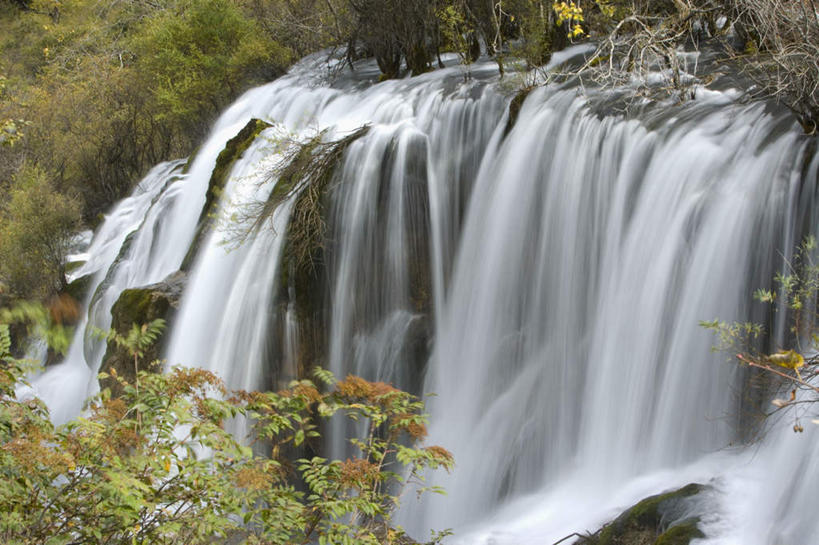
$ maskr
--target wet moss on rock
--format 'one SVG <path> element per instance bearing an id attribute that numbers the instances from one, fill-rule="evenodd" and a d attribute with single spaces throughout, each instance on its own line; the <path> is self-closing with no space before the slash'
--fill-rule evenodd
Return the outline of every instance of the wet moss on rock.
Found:
<path id="1" fill-rule="evenodd" d="M 111 328 L 124 337 L 134 324 L 144 324 L 160 318 L 170 324 L 178 307 L 188 276 L 180 271 L 171 275 L 161 282 L 144 287 L 124 290 L 111 310 L 112 318 Z M 116 370 L 117 375 L 132 384 L 135 378 L 133 360 L 126 350 L 119 347 L 113 342 L 108 342 L 107 349 L 102 361 L 101 370 L 109 373 L 111 368 Z M 146 350 L 142 361 L 150 362 L 158 361 L 162 351 L 162 344 L 160 341 Z M 119 383 L 111 377 L 100 381 L 101 388 L 110 388 L 115 397 L 119 392 Z M 158 369 L 142 369 L 146 370 L 160 370 Z"/>
<path id="2" fill-rule="evenodd" d="M 504 133 L 505 136 L 510 133 L 516 123 L 523 105 L 526 99 L 535 87 L 526 87 L 519 90 L 512 99 L 509 105 L 509 113 Z"/>
<path id="3" fill-rule="evenodd" d="M 692 500 L 707 489 L 706 485 L 690 484 L 679 489 L 646 498 L 625 511 L 612 522 L 604 526 L 594 534 L 582 537 L 578 542 L 584 545 L 688 545 L 692 539 L 706 537 L 698 526 L 700 520 L 698 516 L 686 516 L 691 510 Z"/>
<path id="4" fill-rule="evenodd" d="M 698 528 L 699 518 L 690 518 L 678 523 L 670 528 L 655 540 L 655 545 L 688 545 L 693 539 L 706 537 L 704 533 Z"/>
<path id="5" fill-rule="evenodd" d="M 256 139 L 260 133 L 272 125 L 266 122 L 255 118 L 250 120 L 238 134 L 227 142 L 217 159 L 209 181 L 205 202 L 201 211 L 193 241 L 181 265 L 181 270 L 188 271 L 204 239 L 211 229 L 214 223 L 212 217 L 218 204 L 218 200 L 228 180 L 229 175 L 234 165 L 243 155 Z"/>

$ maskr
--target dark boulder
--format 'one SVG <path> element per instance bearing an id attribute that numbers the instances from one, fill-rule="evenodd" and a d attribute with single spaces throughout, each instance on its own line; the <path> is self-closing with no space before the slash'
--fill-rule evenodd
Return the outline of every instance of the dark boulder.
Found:
<path id="1" fill-rule="evenodd" d="M 685 487 L 646 498 L 625 511 L 612 522 L 604 526 L 595 534 L 581 537 L 576 543 L 584 545 L 688 545 L 693 539 L 706 537 L 698 526 L 702 509 L 698 509 L 699 495 L 708 490 L 707 486 L 699 484 L 690 484 Z"/>
<path id="2" fill-rule="evenodd" d="M 134 324 L 141 325 L 157 319 L 164 319 L 167 324 L 171 322 L 178 307 L 188 276 L 182 272 L 175 272 L 161 282 L 143 287 L 124 290 L 112 308 L 112 321 L 111 328 L 120 335 L 126 336 Z M 109 340 L 100 370 L 107 373 L 113 368 L 118 376 L 131 383 L 135 380 L 136 372 L 133 357 L 122 347 Z M 156 367 L 162 351 L 162 342 L 158 342 L 146 350 L 142 359 L 143 365 Z M 118 393 L 118 383 L 114 378 L 101 379 L 101 388 L 111 388 L 113 396 Z"/>

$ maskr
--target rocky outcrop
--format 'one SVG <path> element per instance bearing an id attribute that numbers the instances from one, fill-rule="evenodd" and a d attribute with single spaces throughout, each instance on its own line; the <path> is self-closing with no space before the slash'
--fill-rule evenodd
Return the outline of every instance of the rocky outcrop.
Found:
<path id="1" fill-rule="evenodd" d="M 89 274 L 75 279 L 68 283 L 64 291 L 64 293 L 81 302 L 85 300 L 88 294 L 93 278 L 93 274 Z"/>
<path id="2" fill-rule="evenodd" d="M 584 536 L 575 542 L 584 545 L 688 545 L 693 539 L 706 537 L 698 526 L 700 519 L 698 514 L 701 510 L 696 509 L 698 498 L 709 487 L 699 484 L 690 484 L 682 488 L 646 498 L 624 512 L 613 521 L 591 536 Z"/>
<path id="3" fill-rule="evenodd" d="M 210 178 L 205 203 L 200 214 L 195 236 L 181 266 L 181 270 L 189 271 L 197 252 L 203 241 L 213 226 L 213 213 L 218 203 L 219 198 L 227 182 L 231 171 L 237 160 L 239 160 L 263 130 L 271 126 L 268 122 L 257 119 L 251 119 L 239 133 L 227 142 L 224 149 L 220 152 Z"/>
<path id="4" fill-rule="evenodd" d="M 144 324 L 160 318 L 170 324 L 178 307 L 188 276 L 183 272 L 178 272 L 171 275 L 161 282 L 144 287 L 124 290 L 112 308 L 112 323 L 111 328 L 119 334 L 125 336 L 134 324 Z M 136 373 L 133 360 L 126 350 L 117 346 L 115 342 L 109 342 L 100 369 L 107 373 L 113 368 L 119 376 L 132 383 Z M 162 342 L 157 342 L 146 351 L 141 361 L 153 363 L 159 359 L 162 349 Z M 118 393 L 118 382 L 110 378 L 101 380 L 101 388 L 110 387 L 114 396 Z"/>
<path id="5" fill-rule="evenodd" d="M 355 252 L 359 270 L 346 280 L 345 320 L 349 330 L 343 333 L 350 344 L 338 354 L 343 358 L 380 357 L 356 355 L 350 348 L 355 342 L 354 338 L 382 335 L 393 337 L 390 356 L 400 363 L 401 374 L 390 378 L 400 388 L 419 394 L 431 343 L 432 276 L 426 139 L 417 138 L 405 143 L 406 147 L 399 156 L 397 142 L 386 147 L 379 178 L 371 181 L 375 197 L 371 223 L 366 234 L 367 242 L 355 247 L 342 247 L 345 225 L 332 199 L 344 199 L 349 181 L 341 177 L 328 184 L 343 155 L 343 147 L 362 134 L 354 134 L 342 141 L 315 146 L 310 155 L 293 161 L 297 171 L 285 170 L 280 182 L 294 179 L 311 181 L 297 197 L 286 233 L 286 244 L 283 254 L 278 296 L 280 317 L 289 309 L 298 323 L 298 338 L 293 350 L 297 375 L 307 377 L 312 366 L 328 364 L 330 291 L 337 288 L 338 274 L 343 252 Z M 401 287 L 389 285 L 387 272 L 395 239 L 402 237 L 401 265 L 406 271 Z M 388 208 L 394 202 L 401 202 L 401 231 L 396 231 L 391 222 L 396 211 Z M 404 177 L 401 184 L 395 184 L 392 173 L 399 158 Z M 276 336 L 283 341 L 285 320 L 280 318 Z M 388 332 L 382 328 L 396 316 L 396 327 Z M 398 199 L 393 191 L 402 191 Z"/>
<path id="6" fill-rule="evenodd" d="M 523 105 L 526 99 L 535 87 L 525 87 L 517 92 L 510 102 L 508 109 L 507 123 L 504 130 L 504 136 L 508 135 L 511 131 L 516 123 Z"/>

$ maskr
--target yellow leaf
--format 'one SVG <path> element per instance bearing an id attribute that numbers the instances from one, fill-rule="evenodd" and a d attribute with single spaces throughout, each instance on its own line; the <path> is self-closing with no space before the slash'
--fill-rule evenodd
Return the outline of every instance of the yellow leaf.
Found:
<path id="1" fill-rule="evenodd" d="M 767 357 L 768 361 L 779 366 L 795 370 L 803 366 L 804 366 L 804 359 L 802 355 L 793 350 L 789 350 L 785 351 L 780 351 Z"/>

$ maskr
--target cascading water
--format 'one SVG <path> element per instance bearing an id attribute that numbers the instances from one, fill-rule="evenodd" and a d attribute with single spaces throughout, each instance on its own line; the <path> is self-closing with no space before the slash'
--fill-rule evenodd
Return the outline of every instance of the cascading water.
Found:
<path id="1" fill-rule="evenodd" d="M 762 108 L 697 103 L 645 115 L 640 121 L 596 117 L 574 93 L 539 91 L 527 100 L 516 126 L 485 164 L 473 194 L 452 283 L 452 293 L 442 312 L 426 387 L 439 395 L 432 403 L 432 440 L 449 444 L 460 462 L 457 474 L 443 481 L 449 497 L 425 502 L 431 526 L 466 523 L 488 513 L 503 499 L 560 485 L 561 494 L 530 502 L 529 509 L 538 513 L 536 526 L 495 542 L 525 542 L 536 536 L 548 544 L 573 531 L 566 524 L 572 509 L 587 511 L 589 499 L 601 506 L 637 476 L 682 467 L 732 443 L 741 410 L 733 390 L 736 369 L 710 353 L 713 337 L 695 325 L 703 317 L 747 317 L 746 304 L 754 286 L 766 285 L 778 261 L 774 249 L 793 246 L 793 197 L 801 188 L 802 147 L 796 130 L 771 137 L 777 121 Z M 575 516 L 575 530 L 591 529 L 605 520 L 587 519 L 588 514 Z M 671 485 L 657 480 L 655 493 Z"/>
<path id="2" fill-rule="evenodd" d="M 697 99 L 682 105 L 648 105 L 630 117 L 605 113 L 609 95 L 584 97 L 575 89 L 540 88 L 529 95 L 512 125 L 494 65 L 480 63 L 467 74 L 458 66 L 410 79 L 369 85 L 375 70 L 365 65 L 331 85 L 320 82 L 312 59 L 284 78 L 247 93 L 223 115 L 185 176 L 173 164 L 157 167 L 134 195 L 114 210 L 95 237 L 82 275 L 94 272 L 90 317 L 97 327 L 108 327 L 111 306 L 123 288 L 156 282 L 179 267 L 191 243 L 217 153 L 254 116 L 273 123 L 234 165 L 219 208 L 217 225 L 227 223 L 241 207 L 274 191 L 280 138 L 336 140 L 367 124 L 371 129 L 348 147 L 328 187 L 328 234 L 321 282 L 308 285 L 320 307 L 307 316 L 283 254 L 296 188 L 275 212 L 267 226 L 233 250 L 221 230 L 213 230 L 200 245 L 168 344 L 168 363 L 200 366 L 216 371 L 234 388 L 272 388 L 316 362 L 299 360 L 307 341 L 311 354 L 340 376 L 349 373 L 439 395 L 431 401 L 431 441 L 453 450 L 458 465 L 452 476 L 434 478 L 449 494 L 403 506 L 400 521 L 420 538 L 431 528 L 456 527 L 455 541 L 467 543 L 552 543 L 572 532 L 595 529 L 641 497 L 694 481 L 710 481 L 713 512 L 701 523 L 713 544 L 819 543 L 819 523 L 803 507 L 819 497 L 819 462 L 810 454 L 819 437 L 812 429 L 802 437 L 774 434 L 757 450 L 723 450 L 737 439 L 743 374 L 709 351 L 714 339 L 697 325 L 703 318 L 743 319 L 760 310 L 748 306 L 749 293 L 766 283 L 802 234 L 819 231 L 812 209 L 819 166 L 809 162 L 809 143 L 788 117 L 759 105 L 737 104 L 732 95 L 699 90 Z M 48 394 L 47 399 L 71 400 L 57 414 L 73 415 L 102 354 L 90 343 L 82 358 L 82 331 L 62 369 L 84 369 L 76 395 Z M 63 378 L 55 368 L 36 382 L 42 392 Z M 340 453 L 342 439 L 337 429 L 331 447 Z M 134 238 L 120 250 L 129 231 Z"/>
<path id="3" fill-rule="evenodd" d="M 89 311 L 80 321 L 68 353 L 63 361 L 32 380 L 33 393 L 45 401 L 55 423 L 64 423 L 79 414 L 85 399 L 97 391 L 96 371 L 105 346 L 93 333 L 93 326 L 105 331 L 111 323 L 110 309 L 120 292 L 127 287 L 136 286 L 147 280 L 140 269 L 145 263 L 142 252 L 137 256 L 139 260 L 129 259 L 129 247 L 133 246 L 133 240 L 126 244 L 126 240 L 138 233 L 139 248 L 144 249 L 146 237 L 149 247 L 151 239 L 149 234 L 155 226 L 149 225 L 146 217 L 152 208 L 160 206 L 158 202 L 166 200 L 161 195 L 167 184 L 178 180 L 181 162 L 171 162 L 158 165 L 138 184 L 132 196 L 122 201 L 112 210 L 96 233 L 86 253 L 88 260 L 72 274 L 70 280 L 90 276 L 89 290 L 84 305 Z"/>

